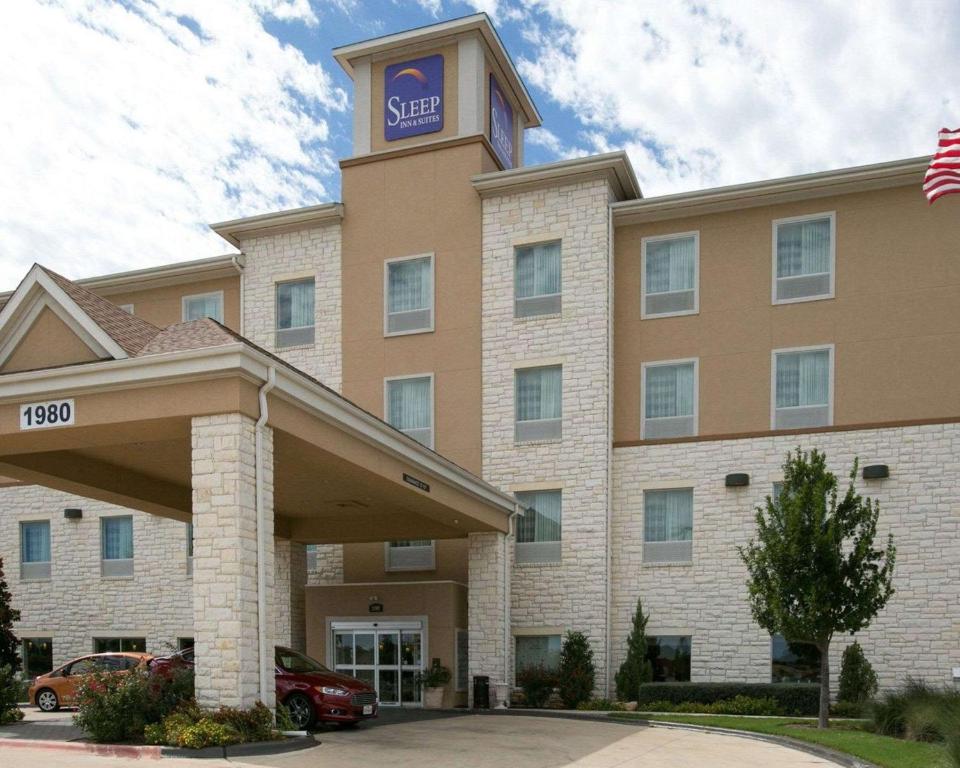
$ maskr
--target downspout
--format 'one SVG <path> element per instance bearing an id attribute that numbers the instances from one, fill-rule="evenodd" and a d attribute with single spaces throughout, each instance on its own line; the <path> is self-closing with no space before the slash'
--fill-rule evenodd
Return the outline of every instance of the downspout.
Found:
<path id="1" fill-rule="evenodd" d="M 243 337 L 245 322 L 244 323 L 245 306 L 244 295 L 245 281 L 244 267 L 240 260 L 242 253 L 232 255 L 231 260 L 234 267 L 237 271 L 239 275 L 239 324 L 238 333 Z"/>
<path id="2" fill-rule="evenodd" d="M 614 367 L 614 291 L 615 233 L 612 207 L 608 206 L 608 223 L 607 227 L 608 247 L 608 279 L 607 386 L 608 390 L 605 475 L 606 487 L 605 575 L 605 657 L 606 661 L 605 690 L 606 699 L 611 697 L 611 682 L 613 675 L 612 644 L 612 599 L 613 595 L 612 570 L 613 470 L 613 449 Z"/>
<path id="3" fill-rule="evenodd" d="M 263 474 L 263 430 L 268 418 L 267 394 L 276 386 L 276 370 L 274 366 L 269 367 L 267 380 L 258 392 L 260 414 L 255 427 L 256 542 L 257 552 L 257 585 L 258 631 L 259 695 L 261 702 L 266 700 L 265 693 L 274 686 L 269 662 L 273 653 L 267 648 L 268 632 L 267 626 L 266 593 L 265 540 Z"/>
<path id="4" fill-rule="evenodd" d="M 520 504 L 516 502 L 514 510 L 508 517 L 508 531 L 504 539 L 504 635 L 503 639 L 504 669 L 503 683 L 504 683 L 505 698 L 497 703 L 497 708 L 509 708 L 511 686 L 510 663 L 511 613 L 511 571 L 509 557 L 509 537 L 513 530 L 513 521 L 524 510 Z"/>

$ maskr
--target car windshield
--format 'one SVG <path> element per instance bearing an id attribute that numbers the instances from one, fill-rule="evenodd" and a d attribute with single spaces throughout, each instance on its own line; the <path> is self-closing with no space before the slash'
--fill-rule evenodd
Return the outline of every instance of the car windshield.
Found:
<path id="1" fill-rule="evenodd" d="M 277 666 L 289 673 L 329 672 L 326 667 L 315 660 L 307 656 L 287 648 L 277 648 L 275 656 Z"/>

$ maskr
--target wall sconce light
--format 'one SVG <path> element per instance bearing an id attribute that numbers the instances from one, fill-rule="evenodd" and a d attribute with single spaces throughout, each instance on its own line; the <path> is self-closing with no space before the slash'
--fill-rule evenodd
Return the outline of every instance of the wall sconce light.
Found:
<path id="1" fill-rule="evenodd" d="M 725 487 L 744 487 L 749 485 L 750 479 L 749 474 L 745 473 L 732 473 L 725 476 Z"/>
<path id="2" fill-rule="evenodd" d="M 64 518 L 68 520 L 78 520 L 82 519 L 82 509 L 76 508 L 64 508 Z"/>
<path id="3" fill-rule="evenodd" d="M 862 471 L 862 476 L 864 480 L 879 479 L 885 479 L 889 477 L 889 465 L 881 464 L 865 466 Z"/>

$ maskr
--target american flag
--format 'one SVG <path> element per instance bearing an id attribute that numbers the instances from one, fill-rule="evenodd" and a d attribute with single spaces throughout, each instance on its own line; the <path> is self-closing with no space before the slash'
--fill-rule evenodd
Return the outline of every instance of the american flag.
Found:
<path id="1" fill-rule="evenodd" d="M 940 130 L 939 137 L 938 149 L 932 159 L 924 179 L 923 190 L 931 204 L 944 195 L 955 193 L 960 193 L 960 129 L 950 130 L 945 128 Z"/>

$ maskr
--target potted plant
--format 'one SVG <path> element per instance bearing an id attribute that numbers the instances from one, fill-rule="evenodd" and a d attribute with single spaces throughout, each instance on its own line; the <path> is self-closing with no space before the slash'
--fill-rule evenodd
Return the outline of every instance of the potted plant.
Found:
<path id="1" fill-rule="evenodd" d="M 444 687 L 451 679 L 451 673 L 449 669 L 441 664 L 439 658 L 435 658 L 429 668 L 418 673 L 416 680 L 423 692 L 423 707 L 429 709 L 438 709 L 442 707 Z"/>

